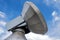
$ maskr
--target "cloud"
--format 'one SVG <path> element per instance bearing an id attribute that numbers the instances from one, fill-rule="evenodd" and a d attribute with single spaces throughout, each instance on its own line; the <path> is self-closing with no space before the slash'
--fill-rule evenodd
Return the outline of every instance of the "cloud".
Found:
<path id="1" fill-rule="evenodd" d="M 5 19 L 6 17 L 5 13 L 1 11 L 0 12 L 0 40 L 1 40 L 2 36 L 5 32 L 5 28 L 4 30 L 6 23 L 6 21 L 2 19 Z"/>
<path id="2" fill-rule="evenodd" d="M 52 21 L 50 25 L 52 25 L 51 30 L 51 36 L 56 38 L 60 38 L 60 31 L 59 33 L 60 27 L 60 15 L 57 15 L 59 14 L 55 11 L 53 11 L 52 16 L 53 16 Z"/>
<path id="3" fill-rule="evenodd" d="M 0 40 L 3 40 L 12 34 L 12 32 L 8 32 L 5 28 L 7 27 L 5 27 L 6 25 L 6 21 L 3 19 L 6 19 L 6 16 L 4 12 L 0 11 Z"/>
<path id="4" fill-rule="evenodd" d="M 2 25 L 3 26 L 7 25 L 6 24 L 5 20 L 2 20 L 6 18 L 6 16 L 4 12 L 0 11 L 0 27 Z"/>
<path id="5" fill-rule="evenodd" d="M 6 24 L 6 22 L 1 19 L 0 20 L 0 34 L 4 33 L 4 29 L 3 28 Z M 0 12 L 0 18 L 5 18 L 5 14 L 1 11 Z"/>
<path id="6" fill-rule="evenodd" d="M 52 16 L 54 17 L 53 20 L 56 21 L 60 20 L 60 18 L 57 12 L 55 11 L 53 11 Z"/>
<path id="7" fill-rule="evenodd" d="M 6 17 L 5 12 L 4 14 L 1 10 L 0 13 L 0 18 L 5 18 Z"/>
<path id="8" fill-rule="evenodd" d="M 0 36 L 4 31 L 0 26 Z"/>
<path id="9" fill-rule="evenodd" d="M 49 5 L 54 5 L 59 4 L 56 2 L 59 2 L 59 0 L 44 0 L 45 3 Z M 56 4 L 54 4 L 54 3 L 55 3 Z"/>
<path id="10" fill-rule="evenodd" d="M 5 32 L 4 29 L 4 28 L 6 24 L 6 22 L 4 21 L 0 21 L 0 35 L 3 35 L 1 34 Z"/>
<path id="11" fill-rule="evenodd" d="M 26 36 L 27 40 L 60 40 L 60 39 L 58 39 L 52 38 L 47 35 L 43 35 L 37 34 L 30 32 L 32 33 L 26 34 Z"/>
<path id="12" fill-rule="evenodd" d="M 9 37 L 12 33 L 10 30 L 10 32 L 6 31 L 5 34 L 2 35 L 0 39 L 4 40 Z"/>
<path id="13" fill-rule="evenodd" d="M 0 26 L 5 26 L 6 24 L 6 22 L 4 21 L 0 21 Z"/>
<path id="14" fill-rule="evenodd" d="M 48 6 L 52 7 L 54 10 L 52 13 L 52 21 L 51 19 L 49 26 L 50 24 L 50 28 L 48 29 L 50 29 L 48 34 L 53 37 L 56 38 L 60 38 L 60 31 L 59 33 L 60 27 L 60 0 L 44 0 L 45 4 Z"/>
<path id="15" fill-rule="evenodd" d="M 44 0 L 44 2 L 47 6 L 50 6 L 53 7 L 53 9 L 55 9 L 56 11 L 60 12 L 59 10 L 60 10 L 60 0 Z M 57 9 L 57 10 L 56 9 Z"/>

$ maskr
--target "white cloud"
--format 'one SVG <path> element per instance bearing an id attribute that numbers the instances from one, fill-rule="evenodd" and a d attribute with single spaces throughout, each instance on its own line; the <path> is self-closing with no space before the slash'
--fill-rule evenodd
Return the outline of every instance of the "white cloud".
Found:
<path id="1" fill-rule="evenodd" d="M 0 34 L 4 33 L 4 29 L 2 27 L 6 25 L 6 22 L 0 19 Z M 5 18 L 5 14 L 4 13 L 0 11 L 0 18 Z"/>
<path id="2" fill-rule="evenodd" d="M 1 39 L 5 40 L 5 39 L 11 35 L 12 34 L 11 30 L 10 32 L 6 31 L 4 35 L 2 35 Z"/>
<path id="3" fill-rule="evenodd" d="M 0 21 L 0 26 L 5 26 L 6 24 L 6 22 L 4 21 Z"/>
<path id="4" fill-rule="evenodd" d="M 43 35 L 37 34 L 30 32 L 32 33 L 26 34 L 26 38 L 29 40 L 60 40 L 60 39 L 58 39 L 52 38 L 47 35 Z"/>
<path id="5" fill-rule="evenodd" d="M 52 21 L 51 19 L 48 25 L 50 25 L 47 27 L 49 27 L 48 31 L 48 35 L 51 37 L 53 37 L 57 39 L 60 39 L 60 30 L 59 32 L 60 28 L 60 15 L 57 11 L 53 11 L 52 14 Z"/>
<path id="6" fill-rule="evenodd" d="M 56 2 L 58 0 L 53 0 Z"/>
<path id="7" fill-rule="evenodd" d="M 60 38 L 60 31 L 59 33 L 60 27 L 60 15 L 55 11 L 54 10 L 52 14 L 55 14 L 51 16 L 53 16 L 52 23 L 49 25 L 52 25 L 51 33 L 51 37 L 52 36 L 56 38 Z"/>
<path id="8" fill-rule="evenodd" d="M 60 0 L 44 0 L 45 4 L 54 8 L 55 9 L 59 9 L 57 10 L 58 12 L 59 10 L 60 13 L 60 4 Z"/>
<path id="9" fill-rule="evenodd" d="M 60 20 L 60 18 L 57 12 L 55 11 L 54 10 L 52 14 L 53 18 L 53 21 L 57 21 Z"/>
<path id="10" fill-rule="evenodd" d="M 5 26 L 6 24 L 5 20 L 4 20 L 6 17 L 5 13 L 1 11 L 0 12 L 0 26 Z"/>
<path id="11" fill-rule="evenodd" d="M 0 12 L 0 40 L 1 40 L 3 32 L 4 33 L 5 33 L 5 29 L 4 28 L 6 24 L 6 23 L 3 19 L 7 18 L 6 17 L 5 13 L 1 11 Z"/>
<path id="12" fill-rule="evenodd" d="M 53 17 L 54 15 L 54 18 L 57 14 L 55 10 L 52 14 Z"/>
<path id="13" fill-rule="evenodd" d="M 5 12 L 4 14 L 1 10 L 0 12 L 0 16 L 1 18 L 5 18 L 6 14 L 5 16 Z"/>
<path id="14" fill-rule="evenodd" d="M 50 29 L 49 35 L 55 38 L 60 38 L 60 31 L 59 33 L 60 27 L 60 0 L 47 0 L 49 1 L 45 0 L 44 1 L 48 7 L 49 6 L 54 7 L 52 8 L 56 10 L 52 12 L 52 18 L 53 16 L 52 21 L 49 21 L 52 23 L 49 24 L 50 26 L 49 30 Z M 47 4 L 48 4 L 49 5 L 47 5 Z"/>
<path id="15" fill-rule="evenodd" d="M 4 32 L 3 28 L 0 27 L 0 35 Z"/>
<path id="16" fill-rule="evenodd" d="M 8 32 L 8 31 L 4 29 L 6 25 L 6 21 L 2 19 L 6 19 L 6 16 L 4 12 L 0 11 L 0 18 L 3 18 L 1 19 L 0 20 L 0 40 L 4 40 L 6 38 L 10 35 L 12 34 L 12 32 Z"/>

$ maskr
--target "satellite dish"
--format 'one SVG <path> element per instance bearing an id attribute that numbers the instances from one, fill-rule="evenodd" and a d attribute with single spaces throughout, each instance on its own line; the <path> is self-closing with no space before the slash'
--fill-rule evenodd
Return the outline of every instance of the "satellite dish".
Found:
<path id="1" fill-rule="evenodd" d="M 22 16 L 25 21 L 27 22 L 29 30 L 32 32 L 39 34 L 45 34 L 47 31 L 47 26 L 43 16 L 37 7 L 31 2 L 26 2 L 24 5 L 22 12 Z"/>
<path id="2" fill-rule="evenodd" d="M 19 40 L 18 39 L 18 38 L 22 40 L 26 40 L 25 35 L 25 34 L 31 32 L 29 31 L 39 34 L 45 34 L 47 31 L 47 26 L 43 16 L 42 15 L 38 8 L 31 2 L 25 2 L 22 12 L 22 16 L 18 16 L 18 17 L 14 19 L 9 22 L 8 22 L 6 26 L 8 31 L 12 31 L 13 33 L 9 38 L 8 36 L 7 40 L 11 40 L 9 39 L 14 40 L 14 39 Z M 17 39 L 16 39 L 16 38 L 17 38 Z"/>
<path id="3" fill-rule="evenodd" d="M 29 33 L 30 31 L 38 34 L 45 34 L 47 31 L 47 26 L 43 16 L 42 15 L 38 8 L 31 2 L 25 2 L 22 12 L 22 16 L 19 16 L 16 18 L 7 23 L 6 27 L 7 25 L 7 30 L 11 31 L 17 29 L 21 28 L 24 29 L 25 33 Z"/>

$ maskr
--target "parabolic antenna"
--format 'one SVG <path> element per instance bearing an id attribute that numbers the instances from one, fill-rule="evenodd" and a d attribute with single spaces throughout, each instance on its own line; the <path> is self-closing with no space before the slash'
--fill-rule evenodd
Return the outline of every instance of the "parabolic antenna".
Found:
<path id="1" fill-rule="evenodd" d="M 47 32 L 47 26 L 43 16 L 42 15 L 38 8 L 31 2 L 26 2 L 24 5 L 22 12 L 22 16 L 25 21 L 27 22 L 29 30 L 32 32 L 40 34 L 43 34 Z"/>
<path id="2" fill-rule="evenodd" d="M 16 18 L 7 23 L 7 25 L 6 26 L 8 31 L 12 31 L 13 33 L 11 36 L 6 39 L 7 40 L 26 40 L 25 35 L 25 34 L 31 32 L 29 31 L 39 34 L 45 34 L 46 33 L 48 29 L 47 28 L 46 22 L 45 22 L 44 18 L 38 8 L 31 2 L 25 2 L 22 12 L 22 16 L 19 16 Z"/>

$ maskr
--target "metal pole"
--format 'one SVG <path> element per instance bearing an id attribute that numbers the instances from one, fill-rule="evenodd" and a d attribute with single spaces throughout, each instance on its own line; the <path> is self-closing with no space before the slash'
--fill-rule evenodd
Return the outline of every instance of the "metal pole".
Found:
<path id="1" fill-rule="evenodd" d="M 16 29 L 14 33 L 6 39 L 4 40 L 27 40 L 25 36 L 25 33 L 23 29 Z"/>

